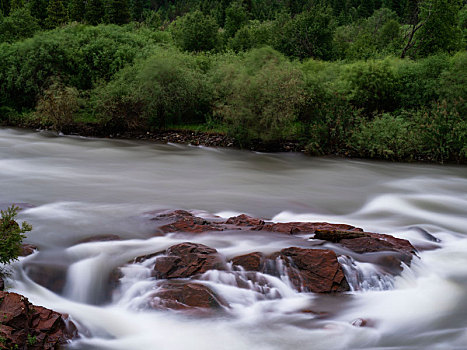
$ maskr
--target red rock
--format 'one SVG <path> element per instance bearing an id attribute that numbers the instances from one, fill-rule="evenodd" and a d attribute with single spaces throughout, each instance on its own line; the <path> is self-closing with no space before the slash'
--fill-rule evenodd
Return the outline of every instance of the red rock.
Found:
<path id="1" fill-rule="evenodd" d="M 343 292 L 351 290 L 343 272 L 342 268 L 338 262 L 336 254 L 332 250 L 312 249 L 307 249 L 292 247 L 284 249 L 279 252 L 272 255 L 272 258 L 278 258 L 282 259 L 286 267 L 287 274 L 295 288 L 300 291 L 309 291 L 317 293 Z"/>
<path id="2" fill-rule="evenodd" d="M 332 224 L 325 222 L 318 222 L 314 223 L 310 222 L 291 222 L 287 223 L 274 223 L 266 224 L 262 227 L 258 227 L 257 230 L 286 233 L 291 234 L 307 233 L 312 234 L 319 230 L 345 230 L 357 232 L 361 232 L 363 230 L 350 225 L 344 224 Z"/>
<path id="3" fill-rule="evenodd" d="M 171 247 L 166 251 L 166 255 L 157 259 L 154 268 L 156 277 L 169 279 L 178 278 L 187 278 L 197 274 L 201 274 L 212 269 L 225 269 L 225 263 L 215 249 L 214 249 L 201 244 L 186 242 Z"/>
<path id="4" fill-rule="evenodd" d="M 0 292 L 0 316 L 2 320 L 0 327 L 1 347 L 7 349 L 19 348 L 24 349 L 58 349 L 60 345 L 77 336 L 77 331 L 75 326 L 66 316 L 40 306 L 33 306 L 25 297 L 15 293 Z"/>
<path id="5" fill-rule="evenodd" d="M 151 307 L 161 309 L 185 310 L 194 308 L 213 309 L 218 309 L 223 306 L 227 306 L 226 302 L 209 289 L 207 286 L 196 283 L 182 283 L 166 282 L 161 287 L 154 295 L 154 297 L 150 302 Z"/>
<path id="6" fill-rule="evenodd" d="M 247 271 L 263 271 L 264 269 L 264 263 L 265 257 L 262 253 L 258 252 L 253 252 L 255 253 L 251 253 L 233 258 L 231 261 L 233 265 L 237 265 L 242 267 Z"/>
<path id="7" fill-rule="evenodd" d="M 266 223 L 262 220 L 257 218 L 253 218 L 247 215 L 243 214 L 240 215 L 235 217 L 233 217 L 229 218 L 225 223 L 229 225 L 244 226 L 261 226 L 265 224 Z"/>
<path id="8" fill-rule="evenodd" d="M 112 234 L 105 234 L 107 235 L 102 235 L 89 237 L 81 240 L 77 243 L 85 243 L 96 242 L 113 241 L 117 241 L 121 240 L 120 236 Z"/>
<path id="9" fill-rule="evenodd" d="M 411 254 L 415 254 L 415 249 L 409 241 L 388 235 L 368 232 L 358 232 L 339 230 L 317 230 L 315 234 L 314 238 L 328 241 L 338 243 L 358 253 L 376 252 L 383 251 L 398 251 Z"/>
<path id="10" fill-rule="evenodd" d="M 173 218 L 177 221 L 159 227 L 159 230 L 164 233 L 176 232 L 199 233 L 211 231 L 221 231 L 224 229 L 222 227 L 209 221 L 199 217 L 194 216 L 190 213 L 183 211 L 177 211 L 172 214 L 164 214 L 163 218 Z"/>
<path id="11" fill-rule="evenodd" d="M 37 247 L 33 245 L 29 244 L 22 244 L 20 250 L 19 256 L 23 256 L 24 257 L 33 254 L 37 249 Z"/>

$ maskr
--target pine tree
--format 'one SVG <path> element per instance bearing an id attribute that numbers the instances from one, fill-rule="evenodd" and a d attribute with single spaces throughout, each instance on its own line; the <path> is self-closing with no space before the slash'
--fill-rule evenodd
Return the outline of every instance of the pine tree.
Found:
<path id="1" fill-rule="evenodd" d="M 70 0 L 68 9 L 70 20 L 80 22 L 84 21 L 85 15 L 86 5 L 84 0 Z"/>
<path id="2" fill-rule="evenodd" d="M 131 17 L 128 2 L 128 0 L 108 0 L 106 11 L 106 18 L 109 23 L 117 24 L 122 25 L 120 24 L 125 24 L 129 22 Z"/>
<path id="3" fill-rule="evenodd" d="M 132 0 L 131 5 L 131 10 L 132 20 L 137 21 L 139 22 L 143 20 L 144 4 L 144 0 Z"/>
<path id="4" fill-rule="evenodd" d="M 66 9 L 61 0 L 50 0 L 47 9 L 47 17 L 45 21 L 45 25 L 47 29 L 52 29 L 61 25 L 68 22 L 68 18 Z"/>
<path id="5" fill-rule="evenodd" d="M 48 0 L 30 0 L 29 3 L 31 15 L 37 19 L 39 24 L 41 27 L 45 27 L 46 17 L 47 19 L 47 14 Z"/>
<path id="6" fill-rule="evenodd" d="M 85 19 L 88 23 L 92 25 L 96 25 L 103 22 L 103 19 L 105 14 L 104 5 L 102 1 L 103 0 L 88 0 L 87 5 L 86 3 Z"/>
<path id="7" fill-rule="evenodd" d="M 22 8 L 25 5 L 24 0 L 11 0 L 10 3 L 10 12 L 14 11 L 14 10 Z"/>
<path id="8" fill-rule="evenodd" d="M 0 0 L 0 18 L 1 16 L 2 15 L 7 17 L 10 11 L 10 1 L 8 0 Z"/>

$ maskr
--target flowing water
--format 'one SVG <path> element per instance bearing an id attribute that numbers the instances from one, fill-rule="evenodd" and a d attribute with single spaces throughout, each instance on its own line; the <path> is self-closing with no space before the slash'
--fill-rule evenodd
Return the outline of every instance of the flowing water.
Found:
<path id="1" fill-rule="evenodd" d="M 0 203 L 25 203 L 18 218 L 34 225 L 26 241 L 39 247 L 39 252 L 14 262 L 8 282 L 9 289 L 28 296 L 31 302 L 70 314 L 83 336 L 69 345 L 69 349 L 327 349 L 467 349 L 467 167 L 393 163 L 353 160 L 309 158 L 299 154 L 268 154 L 132 141 L 67 137 L 0 128 Z M 136 264 L 126 264 L 135 257 L 160 251 L 188 239 L 215 248 L 227 258 L 254 251 L 273 252 L 285 247 L 303 245 L 307 239 L 283 235 L 240 235 L 230 232 L 189 236 L 170 234 L 163 237 L 153 237 L 154 226 L 149 211 L 172 208 L 191 210 L 200 215 L 228 217 L 242 212 L 278 222 L 295 221 L 324 221 L 353 224 L 369 231 L 389 233 L 409 240 L 418 247 L 439 248 L 420 251 L 419 257 L 396 278 L 379 273 L 370 263 L 355 262 L 344 256 L 340 258 L 353 289 L 350 293 L 334 296 L 298 293 L 292 289 L 285 276 L 259 276 L 256 283 L 248 282 L 244 272 L 209 271 L 199 279 L 228 302 L 231 308 L 224 313 L 210 317 L 151 310 L 147 299 L 159 286 L 149 273 L 155 259 Z M 121 237 L 118 241 L 82 242 L 90 237 L 109 234 Z M 119 284 L 112 289 L 108 281 L 114 269 L 121 266 L 122 276 Z"/>

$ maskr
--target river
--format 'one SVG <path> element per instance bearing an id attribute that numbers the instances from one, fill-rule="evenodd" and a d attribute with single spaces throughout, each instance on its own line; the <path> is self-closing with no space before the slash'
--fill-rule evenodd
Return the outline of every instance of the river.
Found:
<path id="1" fill-rule="evenodd" d="M 243 151 L 135 141 L 71 137 L 6 128 L 0 130 L 0 203 L 26 203 L 18 218 L 34 225 L 25 242 L 39 246 L 39 251 L 12 264 L 8 290 L 23 294 L 32 302 L 71 315 L 83 336 L 69 345 L 70 349 L 156 350 L 189 349 L 405 349 L 467 349 L 467 167 L 305 157 L 300 154 L 266 154 Z M 387 233 L 410 240 L 416 247 L 435 246 L 439 249 L 419 251 L 419 257 L 396 278 L 376 278 L 363 265 L 359 267 L 367 280 L 357 290 L 338 296 L 324 296 L 296 292 L 281 281 L 276 281 L 276 297 L 259 298 L 255 291 L 237 288 L 228 282 L 228 276 L 206 276 L 206 282 L 232 306 L 228 313 L 213 317 L 196 317 L 168 311 L 154 311 L 145 307 L 144 297 L 155 287 L 144 265 L 124 265 L 134 257 L 159 251 L 187 239 L 176 235 L 152 237 L 153 224 L 148 213 L 160 209 L 186 209 L 202 215 L 227 217 L 242 213 L 278 222 L 295 221 L 323 221 L 352 224 L 368 231 Z M 191 241 L 209 245 L 228 257 L 259 250 L 267 252 L 296 244 L 296 238 L 273 238 L 269 236 L 242 237 L 227 233 L 196 235 Z M 117 290 L 109 291 L 108 276 L 118 266 L 123 266 L 123 276 Z M 91 236 L 117 234 L 122 240 L 80 243 Z M 52 280 L 57 273 L 57 281 L 46 288 L 32 278 L 42 272 Z M 321 319 L 298 310 L 309 308 L 327 314 Z M 372 320 L 368 327 L 356 327 L 355 320 Z"/>

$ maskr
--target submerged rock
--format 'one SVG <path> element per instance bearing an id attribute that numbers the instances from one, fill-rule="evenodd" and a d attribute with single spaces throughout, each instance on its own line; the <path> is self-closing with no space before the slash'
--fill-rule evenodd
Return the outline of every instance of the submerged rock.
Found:
<path id="1" fill-rule="evenodd" d="M 41 306 L 32 305 L 24 296 L 14 293 L 4 292 L 0 292 L 0 316 L 2 320 L 0 324 L 0 343 L 2 349 L 57 349 L 63 344 L 77 336 L 77 330 L 75 325 L 66 316 Z"/>

